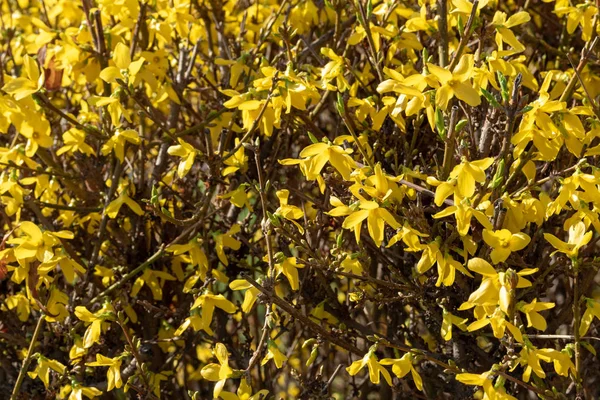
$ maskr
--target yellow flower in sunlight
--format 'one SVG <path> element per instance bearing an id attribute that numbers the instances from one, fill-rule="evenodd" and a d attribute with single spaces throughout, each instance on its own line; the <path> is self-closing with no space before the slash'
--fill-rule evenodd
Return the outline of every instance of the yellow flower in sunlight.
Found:
<path id="1" fill-rule="evenodd" d="M 41 355 L 38 355 L 38 363 L 36 368 L 32 371 L 28 372 L 28 374 L 32 379 L 39 378 L 43 382 L 45 387 L 48 388 L 49 382 L 49 375 L 50 369 L 60 374 L 64 374 L 66 367 L 61 363 L 55 360 L 49 359 Z"/>
<path id="2" fill-rule="evenodd" d="M 54 256 L 53 248 L 61 244 L 60 239 L 74 239 L 73 233 L 68 231 L 62 231 L 54 232 L 46 231 L 42 232 L 40 228 L 35 224 L 28 221 L 24 221 L 19 226 L 19 230 L 25 235 L 18 238 L 7 240 L 11 244 L 18 244 L 14 252 L 15 257 L 19 260 L 29 260 L 34 258 L 41 262 L 50 261 Z"/>
<path id="3" fill-rule="evenodd" d="M 123 162 L 125 153 L 125 148 L 126 142 L 136 145 L 140 144 L 141 140 L 138 134 L 135 130 L 129 129 L 125 130 L 117 129 L 112 137 L 102 146 L 101 151 L 102 155 L 107 155 L 113 150 L 119 161 Z"/>
<path id="4" fill-rule="evenodd" d="M 391 359 L 387 358 L 380 361 L 381 365 L 392 365 L 392 371 L 398 378 L 402 378 L 410 372 L 412 376 L 414 382 L 417 389 L 422 391 L 423 387 L 422 378 L 416 370 L 413 365 L 413 358 L 411 353 L 407 353 L 399 359 Z"/>
<path id="5" fill-rule="evenodd" d="M 523 249 L 528 245 L 531 240 L 529 236 L 521 232 L 513 234 L 507 229 L 503 229 L 495 231 L 484 229 L 483 232 L 483 239 L 493 249 L 490 255 L 493 263 L 497 264 L 506 260 L 512 252 L 518 251 Z"/>
<path id="6" fill-rule="evenodd" d="M 237 309 L 235 305 L 220 294 L 218 296 L 208 292 L 207 293 L 200 295 L 194 302 L 190 308 L 192 311 L 198 308 L 201 309 L 202 315 L 201 319 L 197 319 L 197 314 L 187 318 L 174 334 L 174 336 L 180 336 L 189 326 L 191 323 L 195 331 L 202 329 L 210 335 L 214 335 L 214 333 L 210 327 L 214 312 L 215 306 L 230 314 L 234 313 Z"/>
<path id="7" fill-rule="evenodd" d="M 468 330 L 466 324 L 468 321 L 468 319 L 464 319 L 452 314 L 445 309 L 443 311 L 443 317 L 441 329 L 441 334 L 444 340 L 448 341 L 452 339 L 452 327 L 457 326 L 460 330 L 464 331 Z"/>
<path id="8" fill-rule="evenodd" d="M 301 234 L 304 234 L 304 229 L 296 220 L 304 217 L 304 213 L 299 207 L 288 204 L 289 194 L 289 190 L 284 189 L 276 192 L 276 196 L 279 198 L 280 205 L 277 209 L 274 214 L 286 219 L 294 224 L 298 229 Z"/>
<path id="9" fill-rule="evenodd" d="M 81 320 L 89 324 L 83 338 L 83 347 L 87 349 L 91 347 L 94 343 L 98 343 L 103 329 L 106 329 L 108 324 L 104 321 L 111 321 L 115 319 L 114 309 L 110 304 L 106 303 L 100 310 L 95 313 L 92 313 L 83 306 L 77 306 L 75 309 L 75 315 Z"/>
<path id="10" fill-rule="evenodd" d="M 297 257 L 287 257 L 281 262 L 275 264 L 275 268 L 278 272 L 277 275 L 282 274 L 287 278 L 293 291 L 299 289 L 299 280 L 298 269 L 304 268 L 305 264 L 297 264 Z"/>
<path id="11" fill-rule="evenodd" d="M 220 393 L 220 397 L 224 400 L 262 400 L 267 398 L 269 391 L 265 389 L 261 390 L 252 395 L 252 389 L 248 383 L 246 379 L 242 379 L 239 386 L 237 391 L 237 395 L 231 392 L 223 391 Z"/>
<path id="12" fill-rule="evenodd" d="M 481 102 L 480 95 L 476 89 L 470 84 L 470 80 L 473 76 L 474 60 L 474 55 L 468 54 L 462 56 L 459 62 L 452 72 L 433 64 L 429 63 L 427 65 L 429 72 L 436 78 L 440 85 L 436 91 L 435 98 L 436 104 L 441 110 L 446 110 L 449 102 L 455 96 L 469 105 L 476 108 Z"/>
<path id="13" fill-rule="evenodd" d="M 349 87 L 348 81 L 345 79 L 344 75 L 346 68 L 346 59 L 342 56 L 338 56 L 332 49 L 324 47 L 325 48 L 321 48 L 321 53 L 332 60 L 321 69 L 321 78 L 323 83 L 323 87 L 329 90 L 338 90 L 342 92 L 346 91 Z M 328 83 L 335 79 L 336 81 L 336 87 Z"/>
<path id="14" fill-rule="evenodd" d="M 288 358 L 279 350 L 276 344 L 273 340 L 268 340 L 267 353 L 261 362 L 261 365 L 265 365 L 269 360 L 273 360 L 277 368 L 281 368 L 283 366 L 283 362 L 287 361 Z"/>
<path id="15" fill-rule="evenodd" d="M 42 88 L 45 79 L 44 74 L 41 74 L 37 63 L 33 58 L 26 54 L 23 58 L 23 67 L 26 77 L 15 78 L 8 81 L 2 88 L 6 93 L 13 95 L 16 100 L 20 100 L 38 91 Z"/>
<path id="16" fill-rule="evenodd" d="M 86 363 L 87 366 L 100 367 L 109 367 L 107 373 L 107 377 L 108 385 L 107 390 L 110 391 L 114 388 L 118 388 L 122 387 L 123 383 L 121 376 L 121 371 L 120 371 L 122 360 L 117 357 L 113 358 L 106 357 L 100 354 L 96 354 L 96 361 L 92 362 Z"/>
<path id="17" fill-rule="evenodd" d="M 593 231 L 586 232 L 586 227 L 584 222 L 580 221 L 569 228 L 569 233 L 568 242 L 564 242 L 553 235 L 548 233 L 544 233 L 544 238 L 556 249 L 552 254 L 559 252 L 561 252 L 573 258 L 578 256 L 579 249 L 588 244 L 593 236 Z"/>
<path id="18" fill-rule="evenodd" d="M 389 386 L 392 386 L 392 379 L 390 374 L 381 364 L 378 360 L 374 353 L 376 349 L 376 344 L 369 349 L 369 350 L 362 359 L 353 362 L 350 366 L 346 368 L 347 372 L 352 376 L 356 375 L 360 370 L 367 366 L 369 371 L 369 377 L 371 382 L 375 384 L 379 384 L 380 380 L 380 375 L 383 375 L 384 379 L 385 379 Z"/>
<path id="19" fill-rule="evenodd" d="M 229 265 L 227 257 L 225 254 L 225 248 L 229 248 L 235 250 L 239 250 L 241 246 L 241 242 L 232 236 L 242 231 L 240 225 L 236 224 L 229 229 L 226 233 L 222 234 L 215 235 L 215 246 L 218 258 L 225 266 Z"/>
<path id="20" fill-rule="evenodd" d="M 306 165 L 306 177 L 309 181 L 317 179 L 326 163 L 329 162 L 340 174 L 344 180 L 350 180 L 350 174 L 356 164 L 348 154 L 352 154 L 352 149 L 345 149 L 340 146 L 329 143 L 320 142 L 308 146 L 301 151 L 299 155 L 306 160 L 309 159 Z M 283 165 L 287 165 L 295 163 L 300 163 L 301 160 L 292 160 L 293 162 L 284 162 L 287 160 L 282 160 Z"/>
<path id="21" fill-rule="evenodd" d="M 509 292 L 513 287 L 513 283 L 515 289 L 528 287 L 531 286 L 531 282 L 522 277 L 536 273 L 539 269 L 524 269 L 518 272 L 498 272 L 486 261 L 480 258 L 473 258 L 468 261 L 467 267 L 472 271 L 479 274 L 483 277 L 479 288 L 470 295 L 468 300 L 458 309 L 461 310 L 469 309 L 476 306 L 494 306 L 499 305 L 502 310 L 506 313 L 511 302 Z M 516 284 L 512 281 L 516 278 Z"/>
<path id="22" fill-rule="evenodd" d="M 510 29 L 515 26 L 523 24 L 529 21 L 531 18 L 528 12 L 524 11 L 518 12 L 512 15 L 507 19 L 507 14 L 498 10 L 494 16 L 493 20 L 491 24 L 496 28 L 496 33 L 495 40 L 498 47 L 500 50 L 502 47 L 502 41 L 508 44 L 514 49 L 511 51 L 505 51 L 501 52 L 502 56 L 510 55 L 524 51 L 525 47 L 521 44 Z"/>
<path id="23" fill-rule="evenodd" d="M 482 387 L 487 399 L 506 400 L 517 400 L 516 398 L 506 393 L 503 387 L 496 387 L 493 382 L 495 374 L 491 371 L 480 374 L 466 373 L 461 373 L 456 375 L 455 379 L 460 382 L 467 385 L 481 386 Z"/>
<path id="24" fill-rule="evenodd" d="M 130 84 L 135 85 L 137 75 L 141 69 L 143 64 L 146 60 L 142 57 L 136 61 L 132 62 L 130 55 L 130 51 L 129 47 L 119 41 L 115 47 L 112 58 L 114 62 L 115 66 L 111 66 L 107 67 L 100 72 L 100 78 L 109 83 L 115 82 L 118 79 L 126 81 Z"/>
<path id="25" fill-rule="evenodd" d="M 541 331 L 545 331 L 547 326 L 547 322 L 538 312 L 554 308 L 555 303 L 547 302 L 539 302 L 535 298 L 531 303 L 527 304 L 523 302 L 517 303 L 517 309 L 526 314 L 527 322 L 529 327 L 533 327 Z"/>
<path id="26" fill-rule="evenodd" d="M 196 149 L 191 145 L 180 138 L 178 138 L 179 145 L 173 145 L 168 148 L 168 154 L 180 157 L 182 159 L 179 164 L 177 170 L 177 174 L 179 178 L 183 178 L 189 172 L 193 165 L 195 158 L 198 153 Z"/>
<path id="27" fill-rule="evenodd" d="M 239 279 L 232 281 L 229 285 L 230 289 L 235 290 L 246 290 L 244 297 L 244 300 L 241 307 L 243 312 L 247 314 L 250 312 L 257 299 L 258 295 L 260 291 L 247 281 L 243 279 Z"/>
<path id="28" fill-rule="evenodd" d="M 462 199 L 461 201 L 445 208 L 445 209 L 433 215 L 433 218 L 437 219 L 446 217 L 454 214 L 457 223 L 456 228 L 458 232 L 461 236 L 466 236 L 470 229 L 472 217 L 475 217 L 478 222 L 486 229 L 494 229 L 488 218 L 482 211 L 473 208 L 468 205 L 468 201 Z"/>
<path id="29" fill-rule="evenodd" d="M 584 336 L 589 329 L 593 321 L 594 317 L 600 320 L 600 302 L 596 300 L 587 298 L 585 300 L 586 306 L 586 310 L 581 318 L 581 322 L 579 328 L 578 327 L 580 336 Z"/>
<path id="30" fill-rule="evenodd" d="M 495 160 L 492 156 L 481 160 L 469 161 L 463 158 L 461 163 L 453 168 L 449 175 L 450 179 L 457 179 L 457 187 L 456 185 L 457 192 L 461 198 L 470 198 L 475 192 L 475 187 L 476 183 L 482 183 L 486 181 L 485 170 L 489 168 Z"/>
<path id="31" fill-rule="evenodd" d="M 384 236 L 385 222 L 394 229 L 398 229 L 401 225 L 396 220 L 388 210 L 382 207 L 376 201 L 359 201 L 358 209 L 354 211 L 350 210 L 348 214 L 343 214 L 347 211 L 339 206 L 329 212 L 329 215 L 335 216 L 344 215 L 348 215 L 344 221 L 341 227 L 355 231 L 355 240 L 359 243 L 360 239 L 361 227 L 364 220 L 367 219 L 367 225 L 369 234 L 377 246 L 381 246 Z"/>
<path id="32" fill-rule="evenodd" d="M 202 368 L 201 373 L 203 378 L 216 383 L 213 392 L 213 397 L 218 398 L 228 378 L 236 377 L 236 371 L 231 368 L 228 364 L 229 356 L 227 349 L 223 343 L 217 343 L 214 348 L 213 352 L 219 363 L 212 363 L 207 365 Z"/>
<path id="33" fill-rule="evenodd" d="M 224 161 L 224 164 L 228 166 L 222 170 L 222 175 L 225 176 L 232 174 L 238 171 L 238 170 L 244 173 L 246 172 L 248 167 L 247 163 L 249 158 L 246 156 L 244 147 L 240 146 L 238 150 L 230 157 Z M 240 142 L 237 137 L 235 140 L 235 146 L 238 146 Z"/>

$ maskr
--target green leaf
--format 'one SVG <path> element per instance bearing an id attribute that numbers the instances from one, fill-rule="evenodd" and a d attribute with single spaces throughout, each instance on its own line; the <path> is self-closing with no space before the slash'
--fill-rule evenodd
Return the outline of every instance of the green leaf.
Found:
<path id="1" fill-rule="evenodd" d="M 518 112 L 520 113 L 518 114 L 523 114 L 527 113 L 533 109 L 533 106 L 528 106 L 530 105 L 526 106 Z"/>
<path id="2" fill-rule="evenodd" d="M 588 342 L 584 341 L 581 341 L 580 344 L 584 347 L 591 353 L 595 356 L 597 355 L 595 348 Z"/>
<path id="3" fill-rule="evenodd" d="M 481 91 L 484 96 L 488 102 L 490 104 L 495 108 L 501 109 L 503 108 L 501 104 L 497 101 L 493 94 L 483 88 L 481 88 Z"/>
<path id="4" fill-rule="evenodd" d="M 338 92 L 337 95 L 337 101 L 336 106 L 339 114 L 343 116 L 344 114 L 345 116 L 345 107 L 342 93 Z"/>
<path id="5" fill-rule="evenodd" d="M 309 130 L 307 133 L 310 139 L 313 144 L 319 143 L 319 141 Z"/>
<path id="6" fill-rule="evenodd" d="M 445 130 L 443 115 L 441 109 L 437 108 L 436 107 L 435 116 L 435 123 L 437 131 L 442 140 L 445 140 L 446 136 L 446 128 Z"/>
<path id="7" fill-rule="evenodd" d="M 502 159 L 496 171 L 496 173 L 493 179 L 492 184 L 492 188 L 495 189 L 499 187 L 503 184 L 504 180 L 503 171 L 504 171 L 505 161 L 506 160 Z"/>
<path id="8" fill-rule="evenodd" d="M 509 99 L 509 95 L 508 84 L 506 77 L 499 71 L 498 70 L 497 75 L 498 81 L 501 88 L 501 94 L 503 99 L 505 103 L 508 103 Z"/>
<path id="9" fill-rule="evenodd" d="M 455 134 L 457 134 L 461 132 L 463 128 L 467 125 L 468 121 L 467 119 L 462 119 L 456 124 L 455 129 Z"/>

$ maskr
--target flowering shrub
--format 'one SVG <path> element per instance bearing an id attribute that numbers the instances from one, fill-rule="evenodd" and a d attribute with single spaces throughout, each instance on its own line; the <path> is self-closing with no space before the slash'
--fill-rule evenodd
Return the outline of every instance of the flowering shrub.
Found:
<path id="1" fill-rule="evenodd" d="M 600 228 L 600 88 L 597 1 L 403 0 L 154 0 L 0 0 L 0 189 L 2 236 L 0 246 L 0 397 L 13 399 L 156 398 L 209 399 L 321 398 L 592 399 L 600 397 L 597 351 L 600 310 L 598 243 Z"/>

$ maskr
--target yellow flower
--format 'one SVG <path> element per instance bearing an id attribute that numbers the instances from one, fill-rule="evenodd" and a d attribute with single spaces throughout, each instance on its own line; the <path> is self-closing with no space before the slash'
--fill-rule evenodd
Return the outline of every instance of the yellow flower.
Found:
<path id="1" fill-rule="evenodd" d="M 453 168 L 449 175 L 450 179 L 457 179 L 457 187 L 456 185 L 457 194 L 462 198 L 470 198 L 475 192 L 475 188 L 476 182 L 481 183 L 485 182 L 486 179 L 485 170 L 491 166 L 494 161 L 494 157 L 489 157 L 484 159 L 470 162 L 463 158 L 461 163 Z"/>
<path id="2" fill-rule="evenodd" d="M 177 174 L 181 179 L 189 172 L 193 165 L 195 158 L 198 153 L 196 149 L 191 145 L 180 138 L 178 138 L 179 145 L 173 145 L 168 148 L 168 154 L 183 158 L 178 165 Z"/>
<path id="3" fill-rule="evenodd" d="M 100 73 L 100 78 L 109 83 L 115 82 L 118 79 L 125 81 L 132 85 L 136 85 L 136 77 L 140 70 L 145 60 L 143 56 L 133 63 L 131 59 L 129 47 L 119 41 L 114 49 L 112 59 L 114 62 L 115 66 L 110 66 L 104 69 Z"/>
<path id="4" fill-rule="evenodd" d="M 466 329 L 470 332 L 478 330 L 488 325 L 491 325 L 494 336 L 499 339 L 503 337 L 507 328 L 516 340 L 520 343 L 524 342 L 523 336 L 520 330 L 512 323 L 506 320 L 506 315 L 500 308 L 496 308 L 489 316 L 484 316 L 478 320 L 470 324 Z"/>
<path id="5" fill-rule="evenodd" d="M 83 347 L 86 349 L 90 348 L 94 343 L 98 343 L 103 329 L 108 328 L 108 324 L 104 321 L 111 321 L 115 319 L 114 310 L 110 304 L 106 303 L 100 310 L 95 313 L 92 313 L 83 306 L 76 306 L 75 311 L 76 317 L 89 324 L 83 338 Z"/>
<path id="6" fill-rule="evenodd" d="M 288 204 L 289 190 L 285 189 L 276 192 L 280 205 L 277 209 L 274 214 L 286 219 L 293 223 L 298 229 L 301 234 L 304 234 L 304 229 L 296 220 L 304 217 L 304 213 L 299 207 Z"/>
<path id="7" fill-rule="evenodd" d="M 469 105 L 476 108 L 481 102 L 480 95 L 469 82 L 473 76 L 474 60 L 474 55 L 468 54 L 462 56 L 459 62 L 452 72 L 428 62 L 427 67 L 430 73 L 436 78 L 440 85 L 436 92 L 435 98 L 436 104 L 441 110 L 446 110 L 449 102 L 455 96 Z"/>
<path id="8" fill-rule="evenodd" d="M 240 232 L 241 228 L 239 224 L 236 224 L 225 233 L 217 235 L 215 237 L 215 245 L 217 254 L 220 261 L 226 266 L 229 264 L 226 256 L 224 250 L 226 247 L 235 250 L 239 250 L 241 246 L 241 242 L 232 236 Z"/>
<path id="9" fill-rule="evenodd" d="M 423 246 L 423 253 L 417 265 L 417 271 L 421 274 L 426 272 L 435 264 L 437 264 L 438 278 L 435 285 L 439 287 L 442 283 L 446 286 L 450 286 L 454 283 L 456 270 L 458 270 L 465 275 L 472 277 L 472 275 L 463 267 L 461 263 L 453 259 L 453 257 L 447 252 L 442 253 L 439 248 L 439 244 L 436 240 Z"/>
<path id="10" fill-rule="evenodd" d="M 415 368 L 412 363 L 413 359 L 412 354 L 407 353 L 398 359 L 389 358 L 385 358 L 379 362 L 383 365 L 392 365 L 392 372 L 399 378 L 403 378 L 410 372 L 415 383 L 415 385 L 419 390 L 423 391 L 423 380 Z"/>
<path id="11" fill-rule="evenodd" d="M 126 142 L 136 145 L 140 144 L 141 140 L 138 134 L 135 130 L 130 129 L 126 130 L 117 129 L 112 137 L 102 146 L 101 151 L 102 155 L 106 155 L 113 151 L 114 151 L 117 158 L 123 163 L 125 152 L 125 146 Z"/>
<path id="12" fill-rule="evenodd" d="M 82 278 L 86 271 L 84 267 L 72 259 L 65 253 L 61 254 L 63 255 L 58 255 L 46 262 L 42 263 L 42 267 L 52 267 L 59 265 L 62 272 L 66 281 L 70 284 L 74 284 L 76 275 Z"/>
<path id="13" fill-rule="evenodd" d="M 45 387 L 48 388 L 49 382 L 49 375 L 50 369 L 60 374 L 64 373 L 66 368 L 63 364 L 55 360 L 49 359 L 41 355 L 38 355 L 38 362 L 37 366 L 34 371 L 28 372 L 28 374 L 33 380 L 37 377 L 43 382 Z"/>
<path id="14" fill-rule="evenodd" d="M 288 358 L 279 350 L 275 342 L 269 338 L 267 348 L 267 353 L 261 362 L 261 365 L 265 365 L 269 360 L 273 360 L 277 368 L 281 368 L 283 366 L 283 362 L 287 361 Z"/>
<path id="15" fill-rule="evenodd" d="M 237 391 L 237 395 L 231 392 L 223 391 L 220 393 L 220 397 L 224 400 L 261 400 L 266 398 L 269 392 L 267 389 L 263 389 L 252 395 L 252 389 L 248 383 L 246 379 L 242 379 L 239 386 Z"/>
<path id="16" fill-rule="evenodd" d="M 517 400 L 516 398 L 507 394 L 502 386 L 496 387 L 493 382 L 494 373 L 492 371 L 488 371 L 481 374 L 463 373 L 456 375 L 456 380 L 467 385 L 473 385 L 482 387 L 487 399 L 506 400 Z"/>
<path id="17" fill-rule="evenodd" d="M 135 214 L 139 215 L 143 215 L 145 213 L 139 205 L 139 204 L 129 197 L 126 190 L 123 190 L 120 195 L 107 206 L 105 210 L 106 214 L 112 219 L 116 218 L 123 204 L 127 205 Z"/>
<path id="18" fill-rule="evenodd" d="M 435 219 L 446 217 L 454 214 L 456 219 L 457 224 L 456 228 L 461 236 L 464 236 L 468 234 L 471 224 L 472 217 L 475 217 L 482 226 L 487 229 L 493 229 L 492 225 L 486 215 L 481 211 L 474 209 L 469 205 L 467 200 L 455 199 L 460 201 L 455 202 L 455 205 L 446 207 L 445 209 L 433 215 Z"/>
<path id="19" fill-rule="evenodd" d="M 592 230 L 586 233 L 585 223 L 581 221 L 569 227 L 569 235 L 568 242 L 566 243 L 562 241 L 552 234 L 544 233 L 544 238 L 556 249 L 552 254 L 559 252 L 561 252 L 573 258 L 577 256 L 580 248 L 589 243 L 593 234 Z"/>
<path id="20" fill-rule="evenodd" d="M 512 252 L 521 250 L 529 244 L 530 240 L 529 236 L 521 232 L 513 234 L 507 229 L 503 229 L 495 231 L 484 229 L 483 232 L 483 238 L 486 243 L 493 248 L 490 256 L 494 264 L 506 261 L 506 260 Z"/>
<path id="21" fill-rule="evenodd" d="M 457 326 L 460 330 L 465 331 L 467 330 L 466 321 L 467 323 L 468 319 L 464 319 L 452 314 L 445 309 L 443 311 L 443 317 L 441 329 L 441 334 L 445 341 L 449 341 L 452 337 L 452 329 L 453 325 Z"/>
<path id="22" fill-rule="evenodd" d="M 369 350 L 362 359 L 353 362 L 350 366 L 346 368 L 347 372 L 352 376 L 356 375 L 360 370 L 367 366 L 369 370 L 369 375 L 371 382 L 375 384 L 379 384 L 380 380 L 380 374 L 384 377 L 389 386 L 392 386 L 392 379 L 390 373 L 378 362 L 377 358 L 374 353 L 376 349 L 376 345 L 373 345 Z"/>
<path id="23" fill-rule="evenodd" d="M 381 365 L 392 365 L 392 371 L 398 378 L 402 378 L 411 372 L 412 377 L 415 384 L 418 390 L 423 391 L 423 386 L 422 379 L 419 374 L 414 367 L 412 362 L 413 360 L 411 353 L 406 353 L 402 358 L 398 359 L 391 359 L 387 358 L 380 361 Z"/>
<path id="24" fill-rule="evenodd" d="M 349 87 L 348 81 L 345 79 L 344 75 L 346 68 L 346 59 L 342 56 L 338 56 L 332 49 L 324 47 L 320 49 L 322 54 L 332 60 L 322 68 L 321 73 L 322 85 L 324 89 L 336 91 L 336 89 L 342 92 L 346 91 Z M 337 87 L 330 84 L 330 82 L 335 79 Z"/>
<path id="25" fill-rule="evenodd" d="M 501 56 L 505 56 L 510 55 L 524 51 L 525 47 L 518 41 L 514 34 L 510 29 L 515 26 L 523 24 L 527 22 L 531 19 L 530 15 L 525 11 L 518 12 L 512 15 L 507 19 L 507 14 L 498 10 L 494 16 L 493 20 L 491 24 L 496 28 L 496 35 L 495 40 L 499 49 L 502 49 L 502 41 L 508 44 L 514 49 L 511 51 L 503 51 L 499 52 Z"/>
<path id="26" fill-rule="evenodd" d="M 246 290 L 244 297 L 244 300 L 241 306 L 244 313 L 249 313 L 255 303 L 257 298 L 260 291 L 247 281 L 243 279 L 233 280 L 229 285 L 230 289 L 235 290 Z"/>
<path id="27" fill-rule="evenodd" d="M 287 278 L 290 284 L 292 290 L 299 290 L 299 283 L 298 268 L 304 268 L 304 264 L 297 264 L 297 257 L 286 257 L 282 262 L 275 264 L 275 268 L 277 271 L 277 275 L 282 274 Z"/>
<path id="28" fill-rule="evenodd" d="M 94 399 L 98 396 L 100 396 L 104 393 L 98 389 L 93 387 L 84 387 L 77 383 L 72 383 L 74 384 L 69 384 L 61 388 L 58 398 L 60 399 L 75 400 L 81 400 L 84 398 L 81 396 L 85 396 L 90 399 Z M 68 394 L 68 398 L 66 397 Z"/>
<path id="29" fill-rule="evenodd" d="M 245 148 L 241 145 L 238 150 L 230 157 L 224 161 L 224 164 L 228 166 L 222 170 L 222 175 L 225 176 L 232 174 L 239 170 L 243 173 L 247 172 L 248 164 L 247 166 L 248 158 L 245 154 Z M 239 146 L 238 145 L 240 141 L 237 137 L 235 140 L 235 146 Z"/>
<path id="30" fill-rule="evenodd" d="M 167 280 L 172 281 L 177 280 L 174 276 L 166 272 L 149 269 L 146 269 L 142 275 L 136 279 L 131 289 L 130 296 L 136 297 L 139 292 L 144 285 L 147 285 L 150 289 L 153 295 L 154 300 L 162 300 L 163 293 L 162 291 L 162 287 Z"/>
<path id="31" fill-rule="evenodd" d="M 204 280 L 206 278 L 206 274 L 208 270 L 208 260 L 206 255 L 202 247 L 200 239 L 194 238 L 185 244 L 177 245 L 172 245 L 167 248 L 167 252 L 172 252 L 174 256 L 178 256 L 184 254 L 189 255 L 189 260 L 193 266 L 197 266 L 199 269 L 199 277 Z"/>
<path id="32" fill-rule="evenodd" d="M 357 208 L 356 205 L 348 207 L 332 196 L 330 200 L 332 205 L 337 206 L 327 214 L 334 216 L 339 216 L 348 215 L 344 221 L 341 227 L 354 231 L 356 241 L 360 242 L 360 237 L 362 222 L 367 218 L 368 233 L 378 247 L 383 243 L 384 235 L 385 223 L 389 224 L 393 229 L 397 229 L 401 226 L 387 209 L 380 206 L 377 202 L 373 201 L 359 200 Z"/>
<path id="33" fill-rule="evenodd" d="M 69 302 L 69 298 L 68 295 L 59 290 L 55 288 L 51 291 L 46 307 L 53 316 L 47 315 L 45 317 L 46 321 L 51 322 L 63 322 L 65 318 L 69 315 L 69 311 L 66 308 Z"/>
<path id="34" fill-rule="evenodd" d="M 104 287 L 107 287 L 113 283 L 115 279 L 115 273 L 113 269 L 104 267 L 99 265 L 95 266 L 94 276 L 98 276 L 102 277 L 102 283 Z"/>
<path id="35" fill-rule="evenodd" d="M 199 320 L 195 314 L 187 318 L 174 334 L 174 336 L 178 336 L 186 330 L 191 323 L 196 331 L 202 329 L 210 335 L 214 335 L 214 333 L 210 327 L 215 307 L 219 308 L 228 313 L 231 314 L 236 312 L 236 306 L 228 300 L 222 295 L 215 295 L 209 292 L 199 296 L 192 305 L 190 309 L 193 311 L 195 309 L 200 308 L 202 312 L 202 316 Z"/>
<path id="36" fill-rule="evenodd" d="M 222 199 L 227 199 L 235 206 L 239 208 L 247 207 L 250 212 L 253 212 L 253 208 L 250 202 L 250 197 L 246 190 L 248 186 L 247 184 L 241 184 L 234 190 L 218 197 Z"/>
<path id="37" fill-rule="evenodd" d="M 76 128 L 71 128 L 63 134 L 63 138 L 64 146 L 57 150 L 57 155 L 59 156 L 65 153 L 72 153 L 78 151 L 88 156 L 96 154 L 93 148 L 85 142 L 86 134 L 84 131 Z"/>
<path id="38" fill-rule="evenodd" d="M 9 244 L 19 244 L 14 251 L 15 257 L 19 260 L 30 260 L 34 258 L 41 262 L 49 261 L 54 257 L 53 247 L 57 246 L 61 244 L 59 238 L 66 239 L 72 239 L 74 236 L 72 232 L 66 231 L 51 232 L 47 231 L 42 232 L 40 228 L 32 222 L 24 221 L 19 226 L 19 230 L 26 235 L 8 240 Z"/>
<path id="39" fill-rule="evenodd" d="M 15 78 L 8 81 L 2 88 L 6 93 L 13 95 L 16 100 L 20 100 L 40 90 L 44 83 L 45 78 L 43 74 L 41 74 L 37 63 L 33 58 L 26 54 L 23 58 L 23 67 L 26 77 Z"/>
<path id="40" fill-rule="evenodd" d="M 517 282 L 514 288 L 522 288 L 531 286 L 531 282 L 522 277 L 535 273 L 539 269 L 524 269 L 516 273 L 511 270 L 504 272 L 498 272 L 486 261 L 480 258 L 473 258 L 468 261 L 468 269 L 483 276 L 483 278 L 479 288 L 470 295 L 468 300 L 458 309 L 461 310 L 469 309 L 476 306 L 494 306 L 499 305 L 502 311 L 507 313 L 510 302 L 510 298 L 509 293 L 512 288 L 513 282 L 509 281 L 508 274 L 511 280 L 516 278 Z"/>
<path id="41" fill-rule="evenodd" d="M 299 155 L 307 162 L 305 171 L 304 172 L 308 180 L 313 180 L 317 179 L 326 163 L 329 162 L 340 174 L 344 180 L 350 180 L 350 174 L 356 164 L 349 155 L 352 153 L 352 149 L 345 149 L 340 146 L 329 143 L 320 142 L 308 146 L 301 151 Z M 281 163 L 287 165 L 294 163 L 300 163 L 302 160 L 282 160 Z"/>
<path id="42" fill-rule="evenodd" d="M 30 313 L 31 309 L 30 304 L 30 300 L 23 293 L 19 293 L 14 295 L 8 296 L 5 301 L 6 305 L 9 310 L 16 310 L 17 316 L 20 321 L 25 322 L 28 320 Z"/>
<path id="43" fill-rule="evenodd" d="M 202 368 L 201 373 L 204 378 L 213 382 L 217 382 L 213 391 L 213 397 L 218 398 L 225 384 L 227 379 L 232 377 L 235 375 L 235 371 L 228 365 L 228 357 L 229 357 L 227 349 L 223 343 L 217 343 L 214 348 L 213 352 L 219 363 L 212 363 L 207 365 Z"/>
<path id="44" fill-rule="evenodd" d="M 584 336 L 589 329 L 594 318 L 600 319 L 600 302 L 593 299 L 586 298 L 586 310 L 581 318 L 581 324 L 580 322 L 579 332 L 580 336 Z"/>
<path id="45" fill-rule="evenodd" d="M 90 362 L 85 364 L 88 366 L 97 367 L 101 366 L 105 366 L 109 367 L 107 372 L 107 376 L 108 384 L 107 390 L 110 391 L 114 388 L 122 388 L 123 383 L 120 370 L 122 361 L 119 357 L 112 358 L 106 357 L 100 354 L 96 354 L 96 362 Z"/>
<path id="46" fill-rule="evenodd" d="M 517 309 L 526 314 L 527 321 L 528 323 L 527 327 L 533 327 L 541 331 L 545 331 L 547 327 L 546 321 L 539 313 L 539 311 L 547 310 L 553 308 L 555 305 L 555 303 L 547 302 L 539 302 L 535 298 L 531 303 L 527 304 L 523 302 L 517 303 Z"/>

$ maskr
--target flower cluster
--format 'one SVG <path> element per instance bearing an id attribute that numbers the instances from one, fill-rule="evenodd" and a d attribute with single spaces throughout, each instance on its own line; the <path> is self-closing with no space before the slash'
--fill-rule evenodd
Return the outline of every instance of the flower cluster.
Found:
<path id="1" fill-rule="evenodd" d="M 598 246 L 600 230 L 600 143 L 599 2 L 590 0 L 501 1 L 497 0 L 152 0 L 0 0 L 0 335 L 2 388 L 15 400 L 22 398 L 160 398 L 223 399 L 392 397 L 508 399 L 527 398 L 597 398 L 600 299 Z"/>

